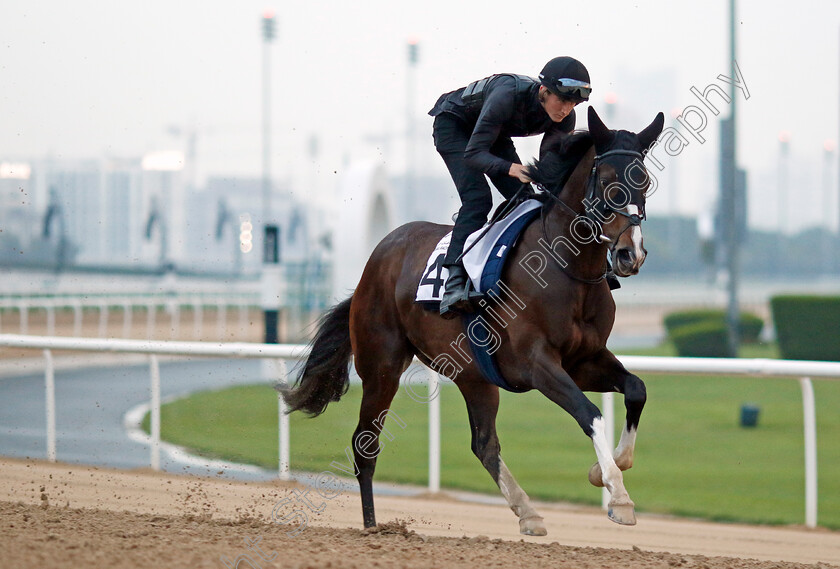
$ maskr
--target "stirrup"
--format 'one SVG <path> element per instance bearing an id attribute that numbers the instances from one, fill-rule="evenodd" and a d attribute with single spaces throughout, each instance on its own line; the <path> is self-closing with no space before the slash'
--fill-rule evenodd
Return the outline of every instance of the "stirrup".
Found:
<path id="1" fill-rule="evenodd" d="M 440 315 L 446 319 L 451 319 L 460 314 L 473 313 L 475 309 L 471 301 L 484 296 L 471 289 L 471 281 L 463 266 L 456 265 L 451 268 L 449 278 L 444 286 L 444 294 L 440 304 Z"/>
<path id="2" fill-rule="evenodd" d="M 442 299 L 439 312 L 442 317 L 447 320 L 452 319 L 460 315 L 471 313 L 475 311 L 467 295 L 463 292 L 458 294 L 458 296 L 452 300 L 448 301 L 446 296 Z"/>
<path id="3" fill-rule="evenodd" d="M 475 311 L 472 301 L 483 297 L 483 295 L 474 291 L 469 289 L 469 280 L 464 287 L 455 291 L 445 292 L 441 301 L 439 312 L 444 319 L 452 319 L 459 315 L 474 313 Z"/>

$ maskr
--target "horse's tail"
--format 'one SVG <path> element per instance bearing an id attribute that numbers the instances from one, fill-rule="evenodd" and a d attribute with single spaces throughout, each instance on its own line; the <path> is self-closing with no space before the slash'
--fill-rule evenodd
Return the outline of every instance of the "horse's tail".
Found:
<path id="1" fill-rule="evenodd" d="M 310 344 L 310 352 L 294 386 L 290 389 L 282 391 L 283 397 L 289 409 L 289 413 L 299 410 L 313 417 L 323 413 L 330 402 L 337 401 L 347 392 L 349 385 L 349 365 L 352 352 L 349 328 L 351 297 L 332 307 L 320 320 L 317 332 Z"/>

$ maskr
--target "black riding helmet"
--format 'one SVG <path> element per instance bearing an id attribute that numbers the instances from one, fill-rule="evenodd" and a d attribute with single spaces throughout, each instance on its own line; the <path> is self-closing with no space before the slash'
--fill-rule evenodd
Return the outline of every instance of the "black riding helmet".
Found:
<path id="1" fill-rule="evenodd" d="M 588 100 L 592 90 L 588 71 L 582 63 L 572 57 L 563 56 L 552 59 L 546 64 L 539 75 L 540 83 L 559 97 L 571 100 L 577 103 Z"/>

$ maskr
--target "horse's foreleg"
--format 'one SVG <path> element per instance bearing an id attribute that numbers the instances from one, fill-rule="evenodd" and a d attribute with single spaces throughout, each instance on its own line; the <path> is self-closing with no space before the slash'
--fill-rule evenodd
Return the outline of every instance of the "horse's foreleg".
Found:
<path id="1" fill-rule="evenodd" d="M 613 454 L 616 465 L 624 472 L 633 466 L 635 443 L 640 417 L 646 401 L 646 388 L 641 379 L 627 371 L 611 352 L 605 349 L 595 357 L 575 367 L 571 372 L 577 384 L 590 391 L 603 392 L 618 391 L 624 395 L 626 412 L 626 418 L 619 442 Z M 592 484 L 599 487 L 604 486 L 601 465 L 597 461 L 590 470 L 589 479 Z"/>
<path id="2" fill-rule="evenodd" d="M 599 410 L 584 394 L 572 378 L 562 367 L 559 361 L 554 361 L 549 355 L 534 367 L 534 386 L 546 396 L 572 415 L 587 435 L 592 439 L 599 466 L 603 474 L 602 479 L 611 496 L 608 506 L 608 515 L 611 520 L 624 525 L 632 525 L 636 523 L 633 503 L 624 486 L 622 473 L 617 465 L 607 442 L 604 420 Z"/>
<path id="3" fill-rule="evenodd" d="M 500 456 L 500 446 L 495 425 L 499 402 L 498 388 L 489 384 L 478 384 L 458 385 L 466 401 L 472 436 L 472 450 L 499 487 L 510 507 L 519 519 L 520 534 L 542 536 L 547 534 L 543 519 L 530 504 L 529 498 L 516 481 Z"/>
<path id="4" fill-rule="evenodd" d="M 636 435 L 642 411 L 646 402 L 646 388 L 641 379 L 634 375 L 628 373 L 623 379 L 623 384 L 618 387 L 625 397 L 626 419 L 620 440 L 615 452 L 615 461 L 622 470 L 626 470 L 632 467 L 633 463 Z"/>
<path id="5" fill-rule="evenodd" d="M 636 522 L 634 510 L 634 504 L 624 486 L 622 471 L 617 465 L 607 442 L 604 419 L 600 416 L 593 420 L 591 436 L 597 457 L 597 465 L 600 471 L 602 483 L 610 493 L 610 500 L 608 504 L 608 518 L 620 524 L 633 526 Z"/>
<path id="6" fill-rule="evenodd" d="M 646 401 L 646 392 L 644 384 L 637 376 L 628 373 L 622 386 L 618 386 L 619 390 L 624 393 L 625 398 L 626 418 L 618 444 L 614 452 L 614 460 L 622 472 L 629 469 L 633 466 L 635 445 L 640 416 Z M 596 462 L 589 471 L 589 479 L 592 484 L 599 487 L 604 486 L 600 464 Z"/>

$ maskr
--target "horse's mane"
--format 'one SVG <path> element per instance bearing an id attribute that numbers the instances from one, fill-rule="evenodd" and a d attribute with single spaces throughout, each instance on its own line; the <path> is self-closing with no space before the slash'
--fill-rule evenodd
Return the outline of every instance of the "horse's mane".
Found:
<path id="1" fill-rule="evenodd" d="M 566 183 L 577 165 L 594 143 L 589 131 L 582 130 L 569 133 L 559 133 L 555 135 L 545 144 L 540 158 L 528 167 L 530 177 L 536 182 L 553 191 L 561 189 Z"/>

